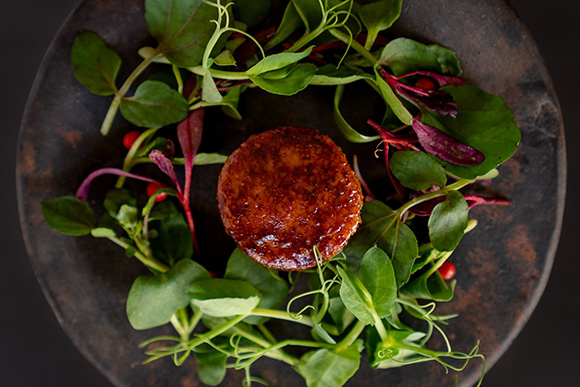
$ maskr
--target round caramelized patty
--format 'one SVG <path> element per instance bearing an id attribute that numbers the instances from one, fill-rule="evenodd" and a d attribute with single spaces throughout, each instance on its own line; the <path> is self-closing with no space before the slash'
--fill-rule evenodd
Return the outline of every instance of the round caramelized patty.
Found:
<path id="1" fill-rule="evenodd" d="M 217 195 L 222 220 L 226 230 L 240 248 L 256 261 L 270 268 L 282 270 L 303 270 L 317 265 L 313 250 L 317 246 L 323 263 L 341 251 L 359 224 L 363 198 L 360 184 L 341 149 L 327 136 L 311 129 L 285 127 L 252 136 L 229 156 L 220 174 Z"/>

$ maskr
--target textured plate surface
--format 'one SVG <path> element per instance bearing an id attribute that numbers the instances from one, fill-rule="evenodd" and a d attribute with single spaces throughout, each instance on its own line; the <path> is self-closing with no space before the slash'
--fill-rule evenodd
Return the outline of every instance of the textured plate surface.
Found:
<path id="1" fill-rule="evenodd" d="M 466 77 L 486 91 L 505 97 L 522 129 L 522 142 L 517 154 L 500 169 L 500 176 L 484 189 L 511 199 L 511 207 L 480 207 L 470 213 L 480 225 L 465 238 L 453 258 L 458 268 L 456 298 L 440 310 L 461 315 L 446 328 L 456 350 L 468 351 L 479 338 L 489 364 L 494 364 L 520 330 L 536 304 L 547 280 L 559 234 L 565 191 L 565 151 L 561 117 L 549 76 L 530 36 L 509 7 L 501 0 L 480 1 L 436 0 L 426 2 L 406 1 L 402 16 L 391 33 L 445 46 L 455 50 L 462 63 Z M 43 224 L 39 202 L 45 199 L 73 193 L 86 175 L 101 166 L 119 166 L 123 155 L 119 139 L 129 126 L 120 119 L 111 135 L 104 138 L 97 132 L 110 100 L 90 94 L 73 78 L 69 55 L 76 34 L 83 29 L 96 31 L 122 55 L 123 63 L 121 79 L 138 63 L 137 48 L 152 44 L 144 22 L 142 0 L 86 0 L 76 9 L 56 37 L 41 68 L 29 100 L 21 133 L 17 170 L 21 218 L 28 252 L 43 289 L 64 329 L 80 350 L 117 386 L 198 386 L 194 361 L 178 369 L 168 360 L 141 366 L 143 355 L 137 344 L 154 335 L 170 331 L 163 329 L 147 332 L 134 332 L 125 317 L 125 300 L 133 279 L 146 271 L 116 247 L 90 238 L 73 238 L 54 233 Z M 311 126 L 332 136 L 347 154 L 367 155 L 360 162 L 371 183 L 382 179 L 382 163 L 373 160 L 370 148 L 346 144 L 334 131 L 331 106 L 332 89 L 312 88 L 291 99 L 254 92 L 245 96 L 240 106 L 245 120 L 238 122 L 221 117 L 218 111 L 208 115 L 202 151 L 229 153 L 251 134 L 280 126 Z M 195 170 L 194 210 L 201 240 L 213 241 L 202 247 L 206 264 L 219 269 L 233 246 L 220 226 L 214 192 L 220 167 L 203 167 Z M 422 364 L 396 370 L 372 371 L 364 364 L 348 385 L 453 385 L 455 377 L 435 364 Z M 303 385 L 299 376 L 291 369 L 272 361 L 261 361 L 252 372 L 279 385 Z M 468 385 L 477 379 L 481 364 L 474 362 L 459 380 Z M 226 385 L 239 385 L 241 373 L 229 373 Z M 381 104 L 366 104 L 352 114 L 363 115 Z M 103 192 L 94 191 L 90 200 L 100 203 Z M 361 97 L 352 95 L 343 102 L 355 104 Z M 108 186 L 113 182 L 103 177 L 97 185 Z"/>

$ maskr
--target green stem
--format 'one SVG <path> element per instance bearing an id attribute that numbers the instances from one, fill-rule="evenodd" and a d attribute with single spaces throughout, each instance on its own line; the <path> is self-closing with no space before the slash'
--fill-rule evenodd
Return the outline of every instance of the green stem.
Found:
<path id="1" fill-rule="evenodd" d="M 431 268 L 424 274 L 427 278 L 428 277 L 435 273 L 452 254 L 454 252 L 452 251 L 448 252 L 446 252 L 440 255 L 438 255 L 436 260 L 433 264 Z"/>
<path id="2" fill-rule="evenodd" d="M 209 70 L 212 77 L 216 79 L 235 80 L 246 80 L 250 77 L 244 72 L 234 72 L 214 69 L 210 68 Z M 203 76 L 206 72 L 202 66 L 196 66 L 188 68 L 189 71 L 197 75 Z"/>
<path id="3" fill-rule="evenodd" d="M 373 317 L 375 321 L 375 328 L 377 331 L 383 342 L 387 340 L 388 338 L 388 334 L 386 329 L 381 319 L 377 314 L 377 313 L 373 311 Z"/>
<path id="4" fill-rule="evenodd" d="M 438 190 L 415 198 L 409 201 L 399 208 L 396 212 L 400 218 L 411 208 L 421 203 L 443 196 L 447 195 L 449 192 L 458 190 L 472 183 L 477 180 L 461 179 L 454 183 L 444 187 Z"/>
<path id="5" fill-rule="evenodd" d="M 347 347 L 351 345 L 356 341 L 363 331 L 366 326 L 367 325 L 359 320 L 358 320 L 355 325 L 349 332 L 338 344 L 338 349 L 342 348 Z"/>
<path id="6" fill-rule="evenodd" d="M 310 341 L 306 340 L 289 339 L 285 340 L 279 342 L 275 347 L 279 348 L 287 346 L 296 346 L 314 348 L 327 348 L 331 349 L 335 348 L 335 345 L 321 342 Z"/>
<path id="7" fill-rule="evenodd" d="M 152 257 L 148 257 L 141 252 L 136 250 L 135 256 L 138 260 L 148 267 L 157 271 L 163 273 L 169 270 L 169 267 L 160 262 Z M 129 248 L 130 246 L 129 244 L 116 237 L 108 237 L 109 240 L 121 247 L 125 249 Z"/>
<path id="8" fill-rule="evenodd" d="M 204 343 L 225 332 L 232 328 L 240 322 L 245 318 L 249 316 L 246 315 L 240 315 L 233 318 L 226 323 L 216 328 L 196 337 L 196 338 L 190 341 L 187 346 L 188 349 L 192 349 Z"/>
<path id="9" fill-rule="evenodd" d="M 315 326 L 314 325 L 310 317 L 302 315 L 303 316 L 299 319 L 294 318 L 284 311 L 268 309 L 256 308 L 251 313 L 252 317 L 253 316 L 265 317 L 294 322 L 311 327 Z"/>
<path id="10" fill-rule="evenodd" d="M 315 30 L 310 33 L 306 34 L 299 39 L 288 49 L 285 51 L 291 53 L 297 51 L 303 47 L 308 43 L 317 37 L 324 31 L 324 27 L 325 27 L 322 22 Z"/>
<path id="11" fill-rule="evenodd" d="M 264 356 L 276 358 L 272 356 L 271 352 L 277 353 L 283 348 L 287 346 L 295 346 L 313 348 L 325 348 L 332 349 L 336 346 L 332 344 L 311 341 L 301 340 L 289 339 L 277 343 L 268 347 L 249 356 L 247 360 L 243 363 L 243 366 L 246 367 L 250 365 L 261 357 Z M 299 359 L 293 357 L 289 356 L 290 365 L 295 366 L 299 363 Z"/>
<path id="12" fill-rule="evenodd" d="M 189 322 L 190 333 L 190 335 L 197 326 L 201 320 L 203 313 L 199 310 L 194 310 L 194 312 Z"/>
<path id="13" fill-rule="evenodd" d="M 160 53 L 156 51 L 154 54 L 144 59 L 133 71 L 125 81 L 117 93 L 116 93 L 106 114 L 100 130 L 101 134 L 105 136 L 109 133 L 123 97 L 124 97 L 133 83 L 137 78 L 156 58 L 160 56 Z"/>
<path id="14" fill-rule="evenodd" d="M 271 343 L 274 343 L 278 341 L 275 337 L 270 331 L 264 324 L 258 324 L 257 327 L 262 335 Z"/>
<path id="15" fill-rule="evenodd" d="M 243 330 L 237 327 L 233 327 L 232 331 L 241 336 L 265 348 L 263 350 L 256 353 L 261 353 L 266 356 L 274 359 L 282 361 L 290 365 L 294 366 L 298 364 L 299 360 L 296 358 L 286 353 L 279 348 L 274 350 L 274 345 L 268 341 L 263 339 L 262 338 L 251 333 Z"/>
<path id="16" fill-rule="evenodd" d="M 189 339 L 189 335 L 187 333 L 187 327 L 184 327 L 177 313 L 172 316 L 170 321 L 176 331 L 179 335 L 182 340 L 182 341 L 186 341 Z"/>
<path id="17" fill-rule="evenodd" d="M 369 51 L 362 45 L 348 35 L 336 29 L 330 29 L 329 33 L 339 40 L 345 43 L 354 49 L 372 64 L 374 66 L 380 62 L 374 57 L 370 51 Z"/>
<path id="18" fill-rule="evenodd" d="M 134 158 L 132 161 L 132 166 L 139 164 L 147 163 L 148 164 L 152 163 L 151 159 L 148 157 L 142 157 L 138 158 Z M 177 158 L 177 157 L 171 159 L 173 165 L 176 166 L 183 166 L 184 164 L 184 158 Z"/>
<path id="19" fill-rule="evenodd" d="M 124 160 L 122 169 L 127 172 L 131 170 L 133 166 L 137 164 L 135 156 L 139 149 L 145 141 L 154 135 L 159 128 L 153 128 L 147 130 L 140 135 L 135 141 L 129 150 Z M 116 183 L 115 188 L 119 189 L 123 187 L 126 177 L 124 176 L 119 176 Z"/>
<path id="20" fill-rule="evenodd" d="M 178 66 L 172 65 L 172 67 L 173 73 L 177 83 L 178 88 L 178 92 L 179 94 L 183 94 L 184 85 L 179 68 Z"/>

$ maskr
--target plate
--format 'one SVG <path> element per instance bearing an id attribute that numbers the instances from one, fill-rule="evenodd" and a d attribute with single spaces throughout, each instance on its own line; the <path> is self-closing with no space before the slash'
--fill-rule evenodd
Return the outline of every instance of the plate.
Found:
<path id="1" fill-rule="evenodd" d="M 524 325 L 540 298 L 549 274 L 559 236 L 565 193 L 565 148 L 561 115 L 549 75 L 529 33 L 506 2 L 495 0 L 475 2 L 455 0 L 434 0 L 427 2 L 405 2 L 402 15 L 389 34 L 414 38 L 426 43 L 437 43 L 455 50 L 462 64 L 466 78 L 486 91 L 506 98 L 522 131 L 522 142 L 517 153 L 500 168 L 500 176 L 484 188 L 490 193 L 510 198 L 510 207 L 475 207 L 470 214 L 480 225 L 462 241 L 453 258 L 458 268 L 455 300 L 440 307 L 439 311 L 460 313 L 446 329 L 456 350 L 468 351 L 478 339 L 489 366 L 496 362 Z M 36 78 L 27 106 L 20 135 L 17 174 L 20 216 L 28 254 L 45 294 L 64 330 L 83 354 L 116 386 L 199 386 L 194 360 L 177 369 L 168 359 L 141 366 L 144 356 L 138 344 L 152 336 L 169 332 L 165 327 L 151 331 L 133 331 L 125 316 L 125 301 L 133 280 L 146 271 L 116 247 L 88 237 L 75 238 L 61 235 L 45 227 L 40 210 L 41 200 L 73 193 L 87 174 L 100 167 L 121 165 L 121 136 L 130 126 L 119 118 L 110 136 L 102 137 L 98 130 L 110 99 L 91 95 L 74 79 L 69 54 L 76 34 L 82 30 L 94 30 L 120 53 L 123 63 L 120 80 L 140 61 L 135 50 L 152 43 L 143 18 L 143 0 L 86 0 L 76 8 L 54 39 Z M 362 170 L 374 184 L 384 176 L 368 148 L 346 143 L 333 133 L 332 89 L 311 88 L 290 99 L 253 91 L 240 102 L 244 121 L 233 121 L 209 112 L 202 150 L 229 153 L 252 133 L 280 126 L 308 126 L 329 133 L 349 155 L 362 154 Z M 206 265 L 220 269 L 233 246 L 220 225 L 214 194 L 219 166 L 195 168 L 194 211 L 201 241 L 210 241 L 202 247 Z M 435 364 L 421 364 L 394 370 L 374 371 L 364 363 L 347 385 L 453 385 L 456 377 Z M 265 359 L 253 366 L 253 373 L 278 385 L 304 385 L 303 379 L 287 366 Z M 475 383 L 482 365 L 475 361 L 459 377 L 463 385 Z M 230 370 L 224 385 L 239 385 L 243 374 Z M 361 115 L 377 106 L 367 102 L 352 112 Z M 96 188 L 89 199 L 98 204 L 104 193 Z M 104 176 L 95 186 L 108 187 L 113 182 Z"/>

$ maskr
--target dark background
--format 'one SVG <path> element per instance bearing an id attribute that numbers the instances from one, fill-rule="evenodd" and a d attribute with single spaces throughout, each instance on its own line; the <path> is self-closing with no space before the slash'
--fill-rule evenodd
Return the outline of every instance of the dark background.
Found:
<path id="1" fill-rule="evenodd" d="M 28 93 L 44 54 L 62 22 L 79 1 L 75 0 L 0 0 L 0 80 L 1 180 L 0 201 L 2 205 L 0 230 L 0 386 L 13 387 L 110 386 L 109 382 L 79 353 L 59 326 L 37 282 L 25 252 L 19 226 L 15 185 L 15 163 L 18 132 Z M 483 385 L 496 387 L 509 386 L 543 387 L 548 386 L 576 386 L 580 377 L 580 333 L 578 297 L 580 266 L 576 237 L 579 227 L 576 218 L 580 213 L 580 207 L 576 199 L 580 194 L 576 166 L 580 165 L 580 152 L 576 149 L 580 144 L 578 111 L 580 104 L 580 45 L 578 41 L 580 37 L 580 3 L 567 0 L 512 0 L 511 4 L 530 30 L 550 71 L 563 113 L 567 143 L 568 177 L 567 200 L 561 239 L 550 279 L 540 303 L 523 330 L 506 353 L 487 375 Z"/>

